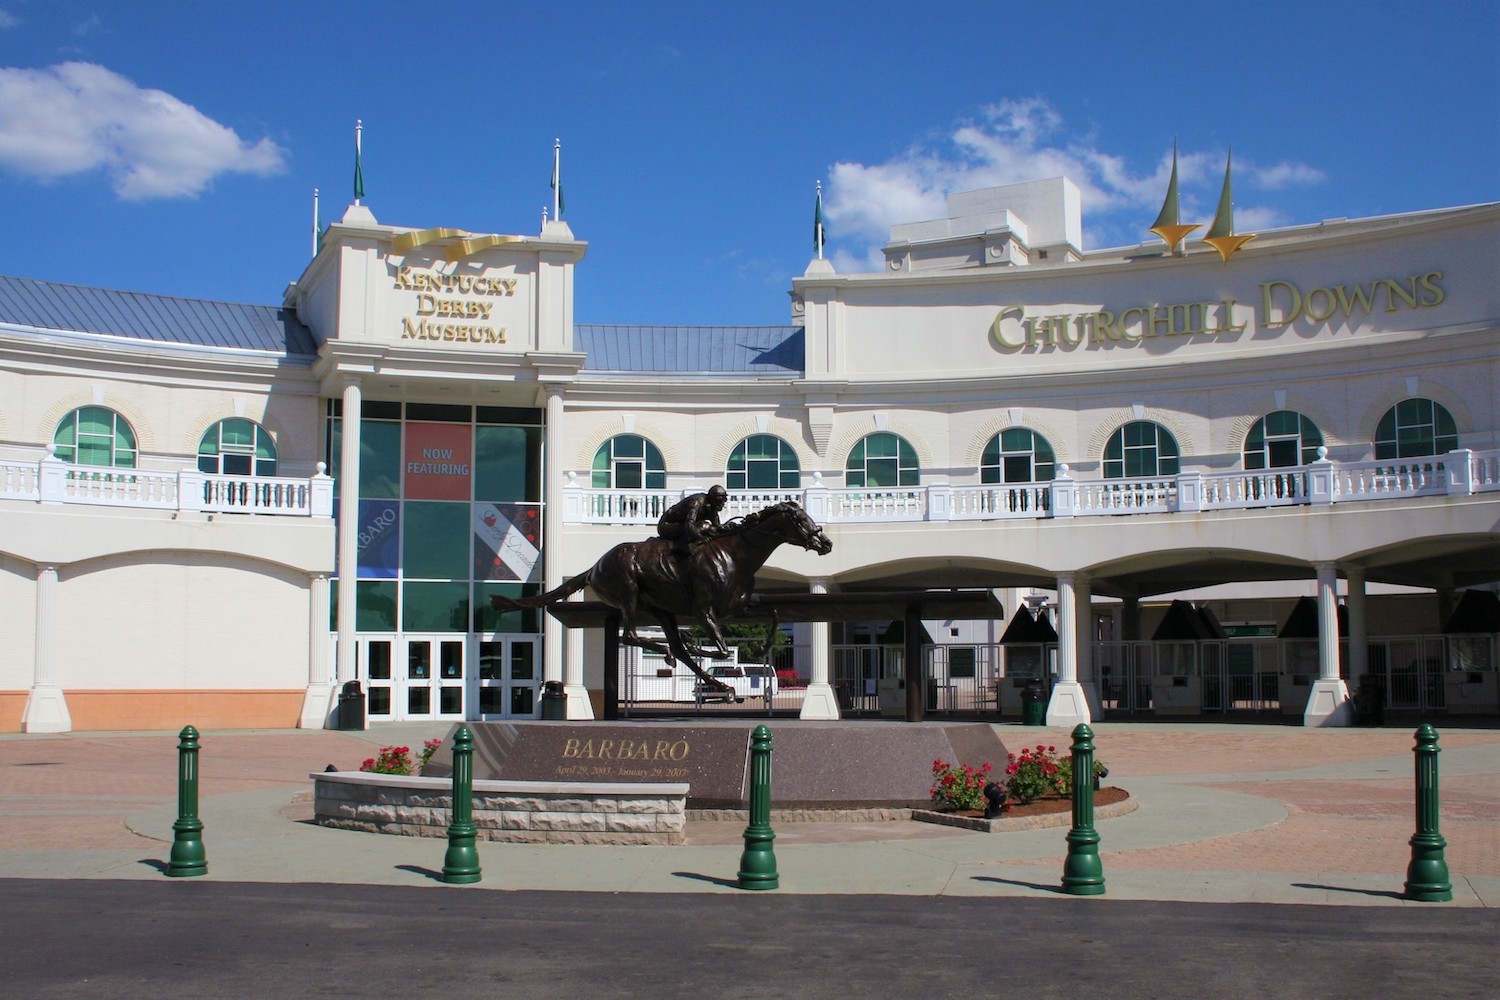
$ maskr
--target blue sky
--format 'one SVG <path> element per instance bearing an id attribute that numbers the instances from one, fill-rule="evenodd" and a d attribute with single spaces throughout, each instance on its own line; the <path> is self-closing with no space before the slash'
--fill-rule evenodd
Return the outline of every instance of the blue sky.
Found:
<path id="1" fill-rule="evenodd" d="M 364 119 L 365 202 L 383 224 L 534 234 L 548 204 L 553 137 L 561 137 L 568 223 L 591 246 L 576 281 L 576 320 L 587 323 L 780 324 L 789 322 L 788 288 L 810 259 L 814 183 L 823 181 L 832 257 L 841 271 L 869 269 L 891 224 L 940 217 L 946 193 L 1067 173 L 1083 188 L 1086 246 L 1137 244 L 1160 208 L 1173 138 L 1181 145 L 1184 216 L 1207 221 L 1218 195 L 1226 149 L 1233 146 L 1238 231 L 1500 200 L 1500 0 L 1186 3 L 784 3 L 411 3 L 0 0 L 0 213 L 11 236 L 0 249 L 0 273 L 183 296 L 275 304 L 309 259 L 313 188 L 321 188 L 323 221 L 339 216 L 352 198 L 353 122 Z"/>

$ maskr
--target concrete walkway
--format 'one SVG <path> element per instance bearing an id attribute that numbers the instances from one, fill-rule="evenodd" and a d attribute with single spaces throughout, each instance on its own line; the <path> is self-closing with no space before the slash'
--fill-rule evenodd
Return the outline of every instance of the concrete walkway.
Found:
<path id="1" fill-rule="evenodd" d="M 1096 823 L 1109 899 L 1403 906 L 1500 907 L 1500 730 L 1439 722 L 1442 826 L 1454 895 L 1452 904 L 1413 903 L 1400 898 L 1414 829 L 1412 723 L 1373 729 L 1310 730 L 1296 727 L 1201 723 L 1095 723 L 1097 757 L 1111 768 L 1109 780 L 1138 798 L 1137 811 Z M 200 810 L 210 873 L 196 881 L 339 883 L 437 886 L 446 842 L 323 829 L 311 824 L 309 771 L 356 768 L 382 744 L 410 745 L 448 732 L 445 724 L 393 724 L 360 734 L 320 731 L 208 732 L 202 737 Z M 164 879 L 176 810 L 176 733 L 0 735 L 0 878 Z M 777 824 L 775 846 L 783 894 L 884 894 L 1056 898 L 1066 850 L 1066 828 L 992 834 L 971 833 L 918 822 Z M 671 848 L 479 844 L 483 881 L 470 888 L 733 894 L 744 828 L 736 823 L 691 823 L 686 845 Z M 1003 725 L 997 729 L 1010 749 L 1038 742 L 1064 747 L 1070 738 L 1064 730 Z"/>

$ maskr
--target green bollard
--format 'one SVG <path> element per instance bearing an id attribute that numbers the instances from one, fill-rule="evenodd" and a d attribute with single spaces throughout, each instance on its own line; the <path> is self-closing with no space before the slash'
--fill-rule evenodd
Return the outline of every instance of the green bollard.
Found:
<path id="1" fill-rule="evenodd" d="M 203 824 L 198 817 L 198 731 L 189 724 L 181 730 L 179 746 L 178 818 L 173 824 L 174 838 L 166 873 L 170 877 L 200 876 L 207 873 L 206 855 L 202 837 Z"/>
<path id="2" fill-rule="evenodd" d="M 773 848 L 775 835 L 770 825 L 771 771 L 772 736 L 768 727 L 762 724 L 757 726 L 752 734 L 750 755 L 751 781 L 749 824 L 744 833 L 744 845 L 738 875 L 738 888 L 754 890 L 779 889 L 779 878 Z"/>
<path id="3" fill-rule="evenodd" d="M 1094 828 L 1093 752 L 1092 731 L 1087 724 L 1080 724 L 1072 732 L 1072 827 L 1066 837 L 1068 848 L 1060 890 L 1074 895 L 1099 895 L 1105 893 L 1105 881 L 1098 849 L 1099 837 Z"/>
<path id="4" fill-rule="evenodd" d="M 1424 722 L 1415 733 L 1415 749 L 1416 831 L 1410 840 L 1411 854 L 1405 885 L 1405 897 L 1417 901 L 1451 901 L 1453 897 L 1448 867 L 1444 855 L 1446 842 L 1439 832 L 1438 732 L 1429 724 Z"/>
<path id="5" fill-rule="evenodd" d="M 472 768 L 473 736 L 466 725 L 460 725 L 453 738 L 453 757 L 451 821 L 447 831 L 448 843 L 442 874 L 445 882 L 453 884 L 478 883 L 482 878 L 476 846 L 476 828 L 472 820 Z"/>

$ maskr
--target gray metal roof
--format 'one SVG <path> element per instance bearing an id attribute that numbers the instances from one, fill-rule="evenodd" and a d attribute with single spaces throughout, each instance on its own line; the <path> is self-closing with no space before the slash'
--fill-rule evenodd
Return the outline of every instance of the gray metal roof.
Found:
<path id="1" fill-rule="evenodd" d="M 285 308 L 201 300 L 112 290 L 0 275 L 0 322 L 57 331 L 110 335 L 181 345 L 266 351 L 289 355 L 315 355 L 318 347 L 310 330 Z"/>
<path id="2" fill-rule="evenodd" d="M 762 374 L 792 376 L 801 375 L 804 370 L 804 328 L 787 326 L 765 327 L 643 326 L 576 324 L 574 347 L 587 355 L 584 371 L 635 373 L 698 373 Z"/>

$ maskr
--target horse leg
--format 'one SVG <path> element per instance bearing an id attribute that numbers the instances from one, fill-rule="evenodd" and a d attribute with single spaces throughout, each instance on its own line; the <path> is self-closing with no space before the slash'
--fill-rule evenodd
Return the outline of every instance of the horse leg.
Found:
<path id="1" fill-rule="evenodd" d="M 654 607 L 650 609 L 662 626 L 668 638 L 668 642 L 672 644 L 680 660 L 696 674 L 704 685 L 715 689 L 730 690 L 730 686 L 706 673 L 697 661 L 695 654 L 702 655 L 703 651 L 688 643 L 674 613 Z"/>
<path id="2" fill-rule="evenodd" d="M 716 645 L 716 650 L 708 654 L 716 659 L 729 659 L 732 655 L 729 650 L 727 641 L 711 607 L 705 603 L 698 610 L 697 615 L 706 632 Z"/>

